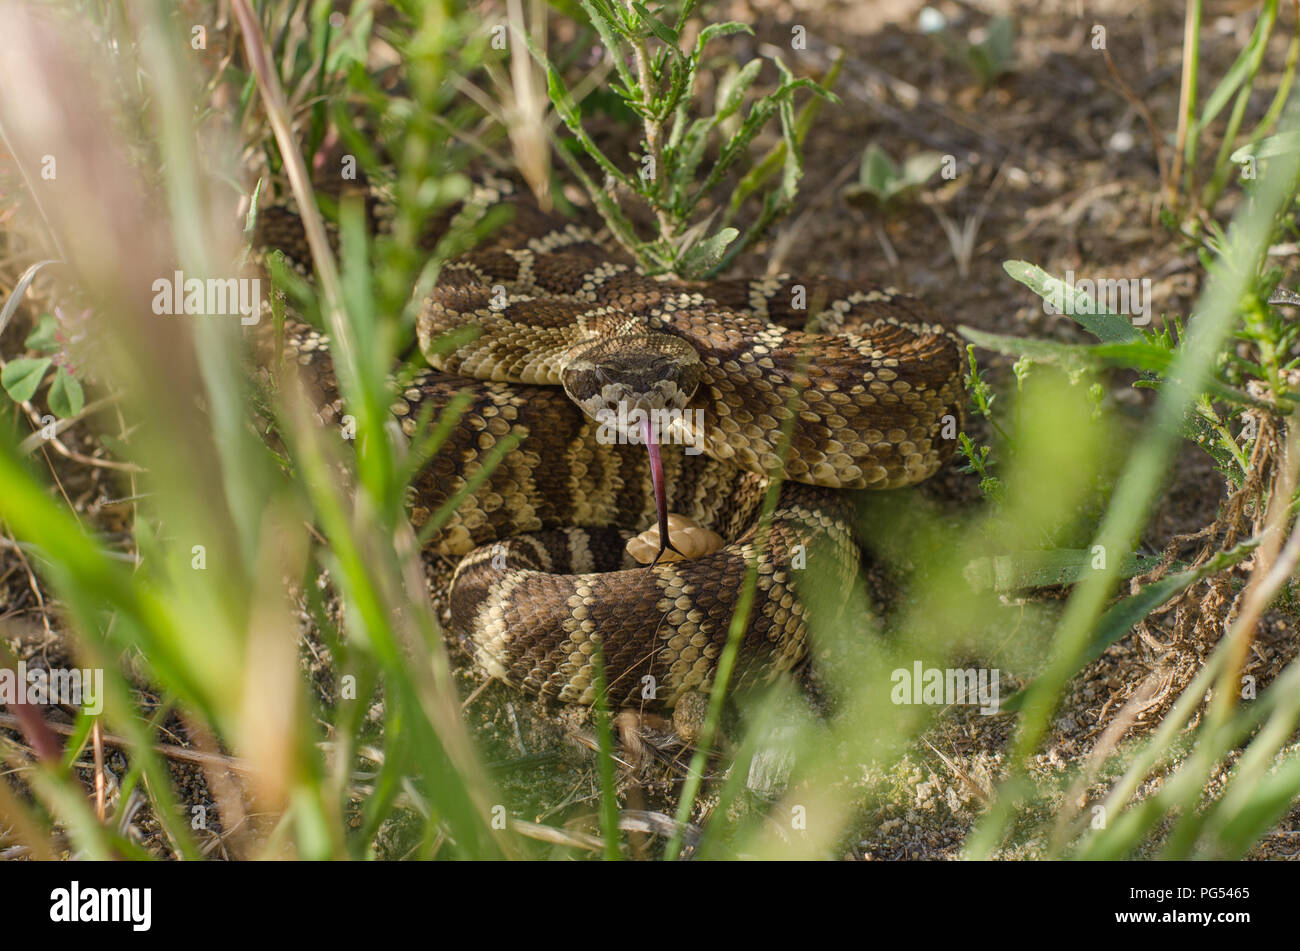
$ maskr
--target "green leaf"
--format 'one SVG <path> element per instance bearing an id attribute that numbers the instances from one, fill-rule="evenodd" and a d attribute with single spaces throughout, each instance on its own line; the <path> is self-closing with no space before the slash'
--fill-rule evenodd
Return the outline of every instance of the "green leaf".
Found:
<path id="1" fill-rule="evenodd" d="M 1064 313 L 1103 342 L 1122 342 L 1142 339 L 1141 333 L 1126 319 L 1109 313 L 1088 295 L 1068 285 L 1029 262 L 1012 260 L 1004 262 L 1004 270 L 1014 279 L 1028 287 L 1050 304 L 1059 312 Z"/>
<path id="2" fill-rule="evenodd" d="M 531 40 L 526 38 L 528 48 L 537 63 L 545 69 L 547 76 L 548 95 L 557 113 L 586 153 L 606 172 L 617 181 L 635 192 L 635 186 L 627 177 L 598 147 L 582 125 L 580 109 L 565 86 L 557 70 L 536 47 Z"/>
<path id="3" fill-rule="evenodd" d="M 753 28 L 743 23 L 735 21 L 730 21 L 725 23 L 709 25 L 702 30 L 697 40 L 696 53 L 701 53 L 708 42 L 717 37 L 739 33 L 745 33 L 753 35 Z"/>
<path id="4" fill-rule="evenodd" d="M 1013 69 L 1014 55 L 1014 30 L 1011 18 L 1004 16 L 995 17 L 989 24 L 985 38 L 980 42 L 969 47 L 967 51 L 968 60 L 983 84 L 987 84 Z"/>
<path id="5" fill-rule="evenodd" d="M 1206 99 L 1203 113 L 1196 121 L 1196 129 L 1203 129 L 1213 122 L 1251 72 L 1251 64 L 1258 52 L 1261 43 L 1267 43 L 1266 26 L 1271 33 L 1271 23 L 1266 23 L 1266 17 L 1261 17 L 1257 22 L 1250 39 L 1221 81 Z"/>
<path id="6" fill-rule="evenodd" d="M 882 147 L 873 142 L 864 151 L 860 166 L 859 181 L 861 187 L 871 194 L 883 199 L 891 192 L 894 181 L 900 176 L 898 167 Z"/>
<path id="7" fill-rule="evenodd" d="M 56 416 L 65 419 L 75 416 L 80 413 L 84 405 L 84 393 L 81 383 L 63 367 L 59 367 L 56 373 L 47 396 L 48 405 Z"/>
<path id="8" fill-rule="evenodd" d="M 695 173 L 703 159 L 709 133 L 713 126 L 712 119 L 698 119 L 693 122 L 681 141 L 677 154 L 676 161 L 669 163 L 672 176 L 672 200 L 675 206 L 685 204 L 687 191 L 694 182 Z"/>
<path id="9" fill-rule="evenodd" d="M 794 200 L 803 174 L 803 161 L 796 129 L 796 121 L 792 97 L 786 97 L 781 102 L 778 109 L 778 115 L 786 148 L 785 162 L 783 164 L 781 183 L 774 198 L 774 203 L 768 207 L 772 216 L 783 213 Z"/>
<path id="10" fill-rule="evenodd" d="M 1235 163 L 1240 163 L 1251 157 L 1260 158 L 1269 158 L 1300 151 L 1300 132 L 1287 132 L 1265 138 L 1256 144 L 1244 146 L 1234 151 L 1230 156 L 1230 160 Z"/>
<path id="11" fill-rule="evenodd" d="M 728 227 L 723 229 L 713 236 L 698 242 L 685 252 L 679 260 L 679 272 L 687 275 L 701 274 L 713 268 L 722 258 L 727 246 L 740 235 L 737 229 Z"/>
<path id="12" fill-rule="evenodd" d="M 255 233 L 259 206 L 264 180 L 260 175 L 250 197 L 250 205 L 245 217 L 244 234 L 251 238 Z"/>
<path id="13" fill-rule="evenodd" d="M 1150 374 L 1165 372 L 1173 363 L 1173 354 L 1161 343 L 1143 338 L 1137 341 L 1091 345 L 1060 342 L 987 333 L 963 326 L 958 328 L 959 333 L 980 347 L 996 352 L 1028 358 L 1041 363 L 1058 365 L 1070 373 L 1087 368 L 1122 367 Z M 1209 375 L 1197 383 L 1198 387 L 1217 398 L 1243 406 L 1250 406 L 1276 413 L 1276 407 L 1255 398 L 1243 390 L 1232 387 Z M 1160 381 L 1150 377 L 1134 382 L 1135 387 L 1158 385 Z"/>
<path id="14" fill-rule="evenodd" d="M 704 182 L 686 204 L 685 212 L 689 214 L 705 195 L 711 193 L 721 180 L 727 169 L 746 153 L 750 144 L 761 129 L 777 111 L 777 106 L 773 96 L 767 96 L 753 105 L 736 134 L 726 143 Z"/>
<path id="15" fill-rule="evenodd" d="M 663 23 L 642 4 L 634 1 L 631 6 L 637 11 L 654 34 L 662 41 L 675 48 L 678 41 L 678 36 L 673 30 Z"/>
<path id="16" fill-rule="evenodd" d="M 1055 364 L 1072 371 L 1097 365 L 1089 346 L 990 333 L 963 326 L 958 328 L 959 333 L 981 348 L 1005 354 L 1026 357 L 1040 362 Z"/>
<path id="17" fill-rule="evenodd" d="M 977 591 L 1011 592 L 1026 588 L 1053 586 L 1076 583 L 1093 570 L 1094 553 L 1089 549 L 1054 549 L 1039 551 L 1030 551 L 972 559 L 963 570 L 964 579 Z M 1121 577 L 1129 577 L 1148 571 L 1156 565 L 1158 560 L 1125 553 L 1120 570 Z"/>
<path id="18" fill-rule="evenodd" d="M 992 61 L 1004 70 L 1009 68 L 1014 58 L 1014 24 L 1012 18 L 1007 16 L 997 16 L 989 24 L 986 38 L 981 45 L 989 54 Z"/>
<path id="19" fill-rule="evenodd" d="M 13 288 L 0 311 L 0 334 L 4 331 L 31 283 L 37 274 L 43 267 L 58 262 L 48 259 L 34 263 L 26 269 Z"/>
<path id="20" fill-rule="evenodd" d="M 99 441 L 117 458 L 121 460 L 125 460 L 130 459 L 132 454 L 130 445 L 125 441 L 109 434 L 103 433 L 98 436 Z"/>
<path id="21" fill-rule="evenodd" d="M 729 82 L 725 80 L 719 83 L 718 92 L 719 105 L 715 114 L 710 121 L 715 124 L 734 114 L 743 103 L 746 94 L 757 77 L 762 65 L 762 59 L 753 59 L 734 75 Z"/>
<path id="22" fill-rule="evenodd" d="M 549 6 L 566 17 L 579 23 L 583 22 L 582 10 L 576 0 L 546 0 Z"/>
<path id="23" fill-rule="evenodd" d="M 785 169 L 787 147 L 784 135 L 782 140 L 776 143 L 765 156 L 740 182 L 733 191 L 723 223 L 730 223 L 745 200 L 762 186 L 780 168 Z M 843 66 L 845 55 L 843 50 L 819 85 L 820 90 L 828 95 L 815 96 L 804 104 L 798 115 L 795 125 L 795 140 L 801 147 L 815 117 L 825 101 L 839 101 L 831 91 Z"/>
<path id="24" fill-rule="evenodd" d="M 1258 539 L 1250 539 L 1225 552 L 1220 553 L 1202 566 L 1166 576 L 1113 605 L 1099 620 L 1085 651 L 1075 662 L 1075 670 L 1081 670 L 1101 655 L 1111 645 L 1127 634 L 1137 623 L 1161 605 L 1200 580 L 1222 571 L 1241 561 L 1259 545 Z M 1034 686 L 1032 682 L 1000 705 L 1005 713 L 1021 707 Z"/>
<path id="25" fill-rule="evenodd" d="M 597 186 L 576 158 L 576 153 L 561 148 L 558 154 L 591 197 L 599 213 L 609 228 L 623 246 L 631 250 L 641 259 L 640 245 L 631 223 L 624 214 L 616 201 L 612 199 L 606 190 Z"/>
<path id="26" fill-rule="evenodd" d="M 52 362 L 51 358 L 38 358 L 32 359 L 22 358 L 8 363 L 0 375 L 0 384 L 15 402 L 22 402 L 31 399 Z"/>
<path id="27" fill-rule="evenodd" d="M 39 316 L 37 325 L 28 336 L 24 342 L 25 348 L 42 352 L 56 352 L 62 348 L 55 338 L 57 324 L 52 314 L 46 313 Z"/>
<path id="28" fill-rule="evenodd" d="M 1102 655 L 1106 648 L 1126 634 L 1143 618 L 1162 604 L 1200 580 L 1224 570 L 1242 560 L 1258 546 L 1258 541 L 1249 539 L 1227 552 L 1221 553 L 1209 562 L 1197 568 L 1166 576 L 1113 606 L 1101 617 L 1086 653 L 1080 660 L 1080 669 Z"/>
<path id="29" fill-rule="evenodd" d="M 1214 857 L 1234 860 L 1242 858 L 1253 843 L 1267 832 L 1294 805 L 1297 789 L 1300 789 L 1300 759 L 1293 755 L 1285 758 L 1277 769 L 1261 778 L 1239 810 L 1230 816 L 1219 816 L 1223 809 L 1216 810 L 1215 818 L 1224 824 L 1214 831 L 1220 851 Z"/>
<path id="30" fill-rule="evenodd" d="M 1106 364 L 1154 373 L 1165 373 L 1173 363 L 1174 355 L 1173 351 L 1160 344 L 1143 339 L 1135 341 L 1092 345 L 1089 349 Z"/>
<path id="31" fill-rule="evenodd" d="M 925 183 L 943 165 L 944 155 L 931 151 L 919 153 L 906 159 L 901 167 L 893 162 L 887 154 L 873 143 L 864 154 L 860 171 L 860 182 L 843 190 L 848 197 L 853 198 L 866 194 L 881 204 L 889 203 L 899 196 Z"/>
<path id="32" fill-rule="evenodd" d="M 679 105 L 687 91 L 687 85 L 690 73 L 688 65 L 680 58 L 674 58 L 671 65 L 669 84 L 669 90 L 663 100 L 661 108 L 657 116 L 658 120 L 666 119 Z"/>
<path id="33" fill-rule="evenodd" d="M 598 1 L 581 0 L 582 7 L 586 11 L 604 46 L 606 54 L 610 57 L 624 84 L 629 87 L 635 86 L 635 81 L 623 57 L 623 46 L 616 37 L 625 34 L 621 26 Z M 539 64 L 549 68 L 549 62 L 534 49 L 530 39 L 529 47 Z"/>
<path id="34" fill-rule="evenodd" d="M 548 95 L 555 109 L 568 127 L 580 126 L 581 118 L 580 108 L 570 95 L 559 74 L 551 65 L 545 64 L 548 88 Z"/>
<path id="35" fill-rule="evenodd" d="M 926 182 L 942 167 L 944 160 L 944 155 L 935 151 L 925 151 L 912 156 L 904 160 L 901 171 L 900 180 L 904 188 L 922 185 Z"/>
<path id="36" fill-rule="evenodd" d="M 597 89 L 587 94 L 581 104 L 592 114 L 602 114 L 625 126 L 636 126 L 639 122 L 638 116 L 627 104 L 626 99 L 632 98 L 630 92 L 615 81 L 610 87 Z M 569 139 L 565 141 L 577 144 L 575 140 Z"/>

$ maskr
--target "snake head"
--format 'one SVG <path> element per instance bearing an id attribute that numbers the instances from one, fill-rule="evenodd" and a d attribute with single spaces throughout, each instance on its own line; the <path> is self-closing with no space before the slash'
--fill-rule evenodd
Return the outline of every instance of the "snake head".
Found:
<path id="1" fill-rule="evenodd" d="M 639 411 L 647 416 L 658 410 L 682 410 L 694 395 L 702 376 L 702 366 L 697 351 L 686 341 L 668 334 L 652 332 L 636 332 L 597 338 L 576 344 L 567 355 L 561 371 L 561 379 L 567 395 L 588 415 L 600 421 L 636 418 Z"/>

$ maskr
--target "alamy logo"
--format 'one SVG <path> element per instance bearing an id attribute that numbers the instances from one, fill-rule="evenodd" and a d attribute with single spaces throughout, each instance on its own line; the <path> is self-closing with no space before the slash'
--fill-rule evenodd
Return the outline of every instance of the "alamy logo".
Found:
<path id="1" fill-rule="evenodd" d="M 597 441 L 603 445 L 628 443 L 639 445 L 644 442 L 643 425 L 648 420 L 653 441 L 660 444 L 685 444 L 687 455 L 698 455 L 704 451 L 704 411 L 700 409 L 655 409 L 649 412 L 636 407 L 630 411 L 624 403 L 620 402 L 618 412 L 608 409 L 601 409 L 595 415 L 596 421 L 600 424 L 596 435 Z"/>
<path id="2" fill-rule="evenodd" d="M 1000 674 L 998 669 L 924 668 L 920 661 L 915 661 L 911 671 L 905 668 L 896 668 L 891 675 L 891 701 L 896 704 L 954 705 L 979 704 L 981 715 L 994 715 L 1000 710 Z"/>
<path id="3" fill-rule="evenodd" d="M 89 715 L 99 715 L 103 709 L 103 669 L 54 668 L 47 670 L 43 668 L 28 669 L 25 661 L 19 661 L 16 669 L 0 668 L 0 704 L 11 706 L 15 704 L 65 704 L 83 708 Z"/>
<path id="4" fill-rule="evenodd" d="M 1057 282 L 1051 294 L 1044 298 L 1044 311 L 1050 315 L 1091 315 L 1103 312 L 1131 317 L 1134 326 L 1147 326 L 1151 320 L 1151 278 L 1133 279 L 1075 279 L 1074 270 L 1067 270 L 1064 282 Z"/>
<path id="5" fill-rule="evenodd" d="M 127 888 L 81 888 L 78 881 L 73 880 L 68 888 L 56 888 L 51 893 L 50 920 L 54 922 L 74 923 L 79 922 L 130 922 L 136 932 L 147 931 L 151 928 L 151 889 L 147 887 Z"/>
<path id="6" fill-rule="evenodd" d="M 258 324 L 261 312 L 260 278 L 187 278 L 178 269 L 171 278 L 159 278 L 151 284 L 155 295 L 152 304 L 153 312 L 158 315 L 217 316 L 240 316 L 242 325 Z"/>

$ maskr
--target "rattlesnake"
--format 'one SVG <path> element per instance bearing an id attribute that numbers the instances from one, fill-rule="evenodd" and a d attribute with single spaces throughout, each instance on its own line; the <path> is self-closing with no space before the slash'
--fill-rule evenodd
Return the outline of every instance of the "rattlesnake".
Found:
<path id="1" fill-rule="evenodd" d="M 772 676 L 804 658 L 811 611 L 841 604 L 860 564 L 845 489 L 894 488 L 933 475 L 953 450 L 962 404 L 961 345 L 915 301 L 891 288 L 781 278 L 688 284 L 647 278 L 597 233 L 513 199 L 514 217 L 487 244 L 446 264 L 417 321 L 420 344 L 432 363 L 401 391 L 392 409 L 409 438 L 427 406 L 439 413 L 459 391 L 469 393 L 470 403 L 446 443 L 409 488 L 411 519 L 419 527 L 474 476 L 493 447 L 511 433 L 523 440 L 461 505 L 429 542 L 438 554 L 461 557 L 449 594 L 452 632 L 488 673 L 533 692 L 590 704 L 596 689 L 592 655 L 599 644 L 611 703 L 671 707 L 684 692 L 709 688 L 751 560 L 757 558 L 757 583 L 735 670 L 736 681 Z M 589 416 L 605 398 L 627 400 L 629 382 L 689 411 L 675 429 L 704 452 L 663 447 L 663 502 L 657 507 L 645 451 Z M 624 539 L 658 521 L 665 507 L 716 531 L 727 542 L 718 552 L 690 560 L 636 567 L 624 551 Z M 305 325 L 293 324 L 287 346 L 316 386 L 325 419 L 342 417 L 325 337 Z M 261 242 L 273 248 L 302 242 L 293 213 L 268 207 L 260 220 Z M 483 334 L 445 354 L 431 346 L 441 333 L 470 323 L 481 325 Z M 758 533 L 760 508 L 771 472 L 783 476 L 766 538 Z"/>

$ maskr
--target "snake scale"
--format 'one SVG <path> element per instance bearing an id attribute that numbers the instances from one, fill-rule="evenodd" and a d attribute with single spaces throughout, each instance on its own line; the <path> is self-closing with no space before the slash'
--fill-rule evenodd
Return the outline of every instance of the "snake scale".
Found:
<path id="1" fill-rule="evenodd" d="M 895 488 L 928 478 L 952 453 L 962 411 L 961 346 L 917 301 L 891 288 L 789 278 L 684 283 L 647 277 L 597 231 L 545 214 L 529 201 L 505 198 L 514 217 L 481 246 L 445 264 L 417 319 L 419 342 L 431 365 L 397 393 L 392 409 L 408 438 L 428 406 L 437 414 L 460 392 L 471 400 L 451 435 L 409 488 L 412 523 L 421 526 L 481 468 L 488 453 L 510 433 L 522 439 L 429 541 L 435 553 L 460 558 L 449 591 L 451 632 L 487 673 L 518 687 L 569 702 L 590 703 L 595 699 L 594 649 L 600 645 L 611 704 L 672 707 L 683 693 L 710 687 L 750 561 L 756 559 L 757 583 L 732 682 L 768 678 L 801 662 L 815 605 L 841 605 L 860 565 L 847 490 Z M 658 502 L 645 448 L 592 416 L 594 404 L 628 398 L 627 384 L 684 409 L 677 433 L 699 452 L 668 445 L 654 455 L 662 469 L 663 505 Z M 641 567 L 624 552 L 626 538 L 656 523 L 665 506 L 722 535 L 723 548 L 701 557 Z M 336 424 L 343 416 L 324 334 L 294 322 L 286 344 L 319 397 L 322 419 Z M 301 227 L 292 211 L 271 206 L 260 215 L 259 242 L 268 248 L 302 246 Z M 441 334 L 469 324 L 481 326 L 481 335 L 446 353 L 432 346 Z M 760 531 L 760 509 L 773 472 L 783 476 L 765 537 Z"/>

